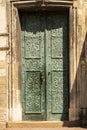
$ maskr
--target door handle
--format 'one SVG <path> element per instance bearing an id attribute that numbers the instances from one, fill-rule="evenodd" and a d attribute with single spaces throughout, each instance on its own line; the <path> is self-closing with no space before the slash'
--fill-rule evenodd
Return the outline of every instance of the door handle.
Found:
<path id="1" fill-rule="evenodd" d="M 40 72 L 40 82 L 41 86 L 42 84 L 45 80 L 45 76 L 44 76 L 43 72 Z"/>

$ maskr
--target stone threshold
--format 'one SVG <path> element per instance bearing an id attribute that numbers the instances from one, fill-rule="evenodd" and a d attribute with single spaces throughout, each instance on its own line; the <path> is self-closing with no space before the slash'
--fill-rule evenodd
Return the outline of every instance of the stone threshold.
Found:
<path id="1" fill-rule="evenodd" d="M 38 128 L 36 127 L 43 128 L 51 128 L 64 127 L 79 127 L 80 125 L 80 121 L 21 121 L 17 122 L 7 122 L 7 126 L 6 124 L 7 128 Z"/>

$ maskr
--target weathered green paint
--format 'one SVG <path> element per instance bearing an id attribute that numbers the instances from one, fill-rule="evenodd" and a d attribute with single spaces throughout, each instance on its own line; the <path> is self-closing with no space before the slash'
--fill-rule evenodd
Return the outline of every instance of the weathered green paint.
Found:
<path id="1" fill-rule="evenodd" d="M 23 119 L 26 120 L 45 120 L 46 116 L 45 118 L 45 82 L 41 83 L 40 80 L 41 82 L 40 75 L 41 77 L 41 72 L 45 73 L 44 65 L 45 61 L 44 54 L 44 24 L 42 27 L 43 17 L 40 16 L 42 15 L 32 14 L 23 14 L 22 18 L 21 16 L 22 28 L 22 78 L 23 76 L 22 83 L 22 89 L 23 95 L 22 93 L 23 101 Z"/>
<path id="2" fill-rule="evenodd" d="M 23 116 L 23 120 L 67 120 L 68 118 L 68 102 L 69 78 L 68 74 L 69 70 L 68 61 L 68 52 L 69 48 L 68 41 L 68 17 L 67 13 L 60 14 L 56 13 L 37 13 L 33 12 L 35 13 L 25 13 L 21 15 L 22 35 L 22 42 L 21 46 L 22 54 L 22 86 Z"/>
<path id="3" fill-rule="evenodd" d="M 68 21 L 67 21 L 68 19 L 66 14 L 60 14 L 60 15 L 56 13 L 57 14 L 53 13 L 51 15 L 47 14 L 47 20 L 46 37 L 46 58 L 46 73 L 47 81 L 46 85 L 47 95 L 46 94 L 47 100 L 47 120 L 67 120 L 68 118 L 68 81 L 68 60 L 68 45 Z"/>

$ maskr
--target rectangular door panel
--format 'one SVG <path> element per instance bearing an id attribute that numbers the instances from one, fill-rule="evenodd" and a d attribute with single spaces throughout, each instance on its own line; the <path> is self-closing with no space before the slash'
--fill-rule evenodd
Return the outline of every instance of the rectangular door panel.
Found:
<path id="1" fill-rule="evenodd" d="M 26 72 L 26 80 L 25 87 L 26 85 L 25 90 L 25 100 L 26 98 L 25 102 L 26 100 L 25 105 L 26 108 L 25 113 L 41 113 L 41 94 L 40 96 L 41 92 L 40 79 L 40 72 L 38 71 L 39 72 L 34 71 L 36 72 L 30 71 L 32 72 L 27 71 L 29 72 Z"/>
<path id="2" fill-rule="evenodd" d="M 41 76 L 42 72 L 44 76 L 44 74 L 44 54 L 44 21 L 42 26 L 43 17 L 41 15 L 37 15 L 37 13 L 33 13 L 29 14 L 25 13 L 21 15 L 22 29 L 22 78 L 22 89 L 23 107 L 23 120 L 45 120 L 45 82 L 41 82 Z"/>
<path id="3" fill-rule="evenodd" d="M 46 37 L 47 35 L 46 42 L 47 53 L 46 57 L 48 62 L 46 62 L 46 66 L 47 86 L 47 119 L 50 120 L 68 120 L 68 94 L 69 88 L 68 84 L 69 80 L 68 71 L 69 71 L 68 60 L 69 59 L 68 54 L 69 45 L 68 44 L 68 17 L 66 13 L 62 14 L 53 13 L 53 14 L 48 13 L 47 16 L 47 22 Z"/>

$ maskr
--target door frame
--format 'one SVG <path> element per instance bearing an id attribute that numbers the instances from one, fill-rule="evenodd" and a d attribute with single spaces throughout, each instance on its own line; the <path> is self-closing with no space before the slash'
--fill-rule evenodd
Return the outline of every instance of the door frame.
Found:
<path id="1" fill-rule="evenodd" d="M 77 48 L 76 50 L 77 44 L 76 46 L 77 40 L 77 20 L 76 22 L 77 16 L 77 8 L 72 4 L 74 3 L 73 0 L 67 0 L 69 1 L 64 0 L 64 1 L 51 0 L 47 1 L 41 0 L 30 0 L 32 1 L 24 0 L 11 0 L 9 4 L 9 14 L 10 12 L 9 19 L 9 37 L 10 55 L 10 63 L 8 73 L 9 73 L 9 77 L 8 84 L 9 82 L 8 91 L 8 121 L 22 121 L 22 107 L 21 88 L 21 48 L 21 28 L 19 16 L 19 10 L 21 11 L 25 10 L 26 11 L 30 9 L 35 10 L 39 9 L 37 10 L 48 10 L 57 11 L 68 10 L 69 14 L 69 88 L 69 121 L 74 121 L 79 119 L 79 115 L 80 109 L 77 105 L 78 97 L 78 93 L 76 93 L 76 84 L 77 86 L 76 79 L 77 81 L 76 74 L 77 67 L 76 60 L 77 62 L 76 54 Z"/>

